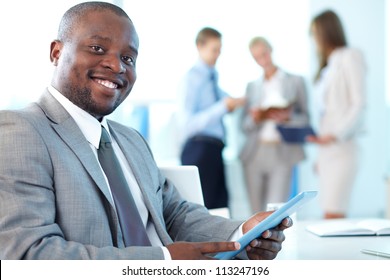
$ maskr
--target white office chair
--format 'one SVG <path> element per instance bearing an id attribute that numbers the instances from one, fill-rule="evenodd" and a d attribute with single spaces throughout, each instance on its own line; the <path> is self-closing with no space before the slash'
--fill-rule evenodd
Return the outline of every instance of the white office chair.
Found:
<path id="1" fill-rule="evenodd" d="M 203 205 L 204 205 L 203 195 L 201 185 L 198 168 L 195 166 L 160 166 L 159 168 L 163 175 L 167 178 L 172 181 L 176 188 L 184 199 L 188 201 Z M 210 214 L 230 218 L 229 208 L 218 208 L 209 210 Z"/>

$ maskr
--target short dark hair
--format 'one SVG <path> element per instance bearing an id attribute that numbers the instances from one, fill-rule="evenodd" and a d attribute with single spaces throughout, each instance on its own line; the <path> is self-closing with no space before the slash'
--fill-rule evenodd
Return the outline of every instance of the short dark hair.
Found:
<path id="1" fill-rule="evenodd" d="M 61 41 L 65 41 L 69 40 L 71 34 L 74 30 L 75 26 L 79 23 L 84 16 L 90 12 L 97 11 L 109 11 L 119 16 L 126 17 L 131 23 L 131 20 L 124 10 L 117 6 L 110 3 L 104 2 L 98 2 L 93 1 L 91 2 L 86 2 L 78 4 L 74 6 L 67 10 L 63 16 L 59 25 L 58 33 L 56 38 Z"/>
<path id="2" fill-rule="evenodd" d="M 217 39 L 221 39 L 222 38 L 222 34 L 218 31 L 217 30 L 210 27 L 205 27 L 199 31 L 196 37 L 196 45 L 202 45 L 206 43 L 209 39 L 213 38 Z"/>

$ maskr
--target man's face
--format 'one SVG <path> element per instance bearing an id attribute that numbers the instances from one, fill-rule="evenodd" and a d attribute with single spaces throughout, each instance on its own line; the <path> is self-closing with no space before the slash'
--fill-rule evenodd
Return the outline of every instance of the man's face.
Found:
<path id="1" fill-rule="evenodd" d="M 260 66 L 265 69 L 266 69 L 271 66 L 272 66 L 273 62 L 272 63 L 271 50 L 266 45 L 262 43 L 258 43 L 251 47 L 250 51 L 254 59 L 257 63 Z"/>
<path id="2" fill-rule="evenodd" d="M 116 15 L 109 11 L 94 11 L 88 13 L 75 27 L 69 39 L 64 42 L 54 41 L 51 46 L 51 59 L 56 67 L 52 81 L 52 85 L 72 102 L 98 119 L 113 112 L 124 100 L 129 94 L 136 80 L 135 66 L 138 50 L 138 38 L 134 26 L 127 18 Z"/>
<path id="3" fill-rule="evenodd" d="M 213 66 L 216 64 L 217 60 L 219 57 L 221 52 L 221 48 L 222 44 L 221 45 L 221 40 L 217 38 L 209 38 L 204 44 L 200 44 L 196 47 L 198 47 L 199 54 L 202 60 L 206 63 L 211 66 Z"/>

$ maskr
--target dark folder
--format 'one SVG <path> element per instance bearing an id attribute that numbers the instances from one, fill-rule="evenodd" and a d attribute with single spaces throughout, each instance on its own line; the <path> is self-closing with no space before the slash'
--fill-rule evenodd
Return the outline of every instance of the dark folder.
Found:
<path id="1" fill-rule="evenodd" d="M 302 126 L 296 126 L 278 125 L 277 128 L 279 131 L 281 135 L 284 142 L 294 144 L 302 144 L 306 142 L 306 138 L 309 136 L 314 136 L 316 135 L 312 127 L 310 126 L 306 126 L 300 127 Z"/>

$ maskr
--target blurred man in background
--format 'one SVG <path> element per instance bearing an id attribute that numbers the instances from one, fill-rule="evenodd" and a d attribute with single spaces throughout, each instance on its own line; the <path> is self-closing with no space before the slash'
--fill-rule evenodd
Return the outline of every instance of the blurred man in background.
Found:
<path id="1" fill-rule="evenodd" d="M 244 100 L 239 98 L 232 98 L 218 86 L 218 74 L 215 68 L 216 63 L 221 53 L 221 33 L 212 28 L 207 27 L 200 30 L 196 38 L 196 44 L 199 55 L 199 61 L 189 70 L 184 79 L 180 94 L 184 101 L 183 110 L 185 118 L 184 123 L 184 145 L 181 155 L 181 161 L 183 165 L 194 165 L 198 167 L 201 181 L 205 204 L 208 209 L 228 207 L 228 192 L 226 186 L 223 160 L 222 153 L 224 147 L 225 135 L 225 130 L 223 122 L 223 117 L 228 113 L 243 105 Z"/>

